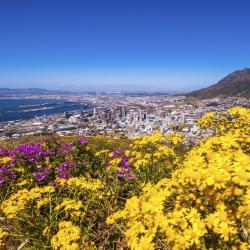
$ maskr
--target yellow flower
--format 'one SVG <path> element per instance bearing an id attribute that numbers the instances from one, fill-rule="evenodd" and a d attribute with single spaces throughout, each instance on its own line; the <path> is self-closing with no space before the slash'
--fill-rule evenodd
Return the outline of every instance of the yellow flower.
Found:
<path id="1" fill-rule="evenodd" d="M 79 239 L 80 241 L 81 236 L 81 232 L 80 228 L 72 224 L 72 222 L 68 221 L 63 221 L 59 223 L 59 230 L 56 235 L 53 236 L 51 240 L 51 244 L 53 248 L 53 249 L 72 250 L 79 250 L 80 248 Z"/>
<path id="2" fill-rule="evenodd" d="M 12 195 L 1 204 L 1 208 L 6 216 L 9 218 L 13 218 L 17 216 L 21 211 L 25 210 L 25 209 L 31 201 L 40 199 L 41 198 L 45 195 L 49 195 L 49 194 L 54 192 L 54 188 L 51 186 L 46 186 L 42 188 L 37 187 L 30 190 L 26 189 L 24 189 L 20 190 Z M 42 206 L 48 203 L 49 202 L 48 198 L 40 201 L 41 202 L 36 205 L 40 208 Z"/>
<path id="3" fill-rule="evenodd" d="M 3 164 L 4 165 L 10 162 L 12 159 L 11 157 L 4 157 L 0 158 L 0 164 Z"/>
<path id="4" fill-rule="evenodd" d="M 6 231 L 1 228 L 0 229 L 0 247 L 4 247 L 5 243 L 4 244 L 5 239 L 8 234 Z"/>

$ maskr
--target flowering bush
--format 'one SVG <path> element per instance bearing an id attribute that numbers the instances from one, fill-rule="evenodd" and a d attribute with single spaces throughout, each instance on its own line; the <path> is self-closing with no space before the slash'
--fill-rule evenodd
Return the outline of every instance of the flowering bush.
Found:
<path id="1" fill-rule="evenodd" d="M 250 114 L 248 109 L 246 109 L 238 107 L 235 107 L 225 112 L 213 112 L 209 113 L 203 117 L 203 118 L 198 121 L 198 125 L 203 129 L 206 129 L 213 133 L 211 134 L 213 135 L 221 135 L 225 133 L 231 132 L 234 133 L 234 132 L 241 133 L 247 135 L 249 135 L 250 129 Z"/>
<path id="2" fill-rule="evenodd" d="M 237 116 L 228 122 L 223 120 L 224 125 L 228 128 L 219 131 L 220 136 L 212 137 L 190 151 L 179 169 L 173 174 L 172 178 L 160 180 L 156 185 L 148 184 L 144 187 L 141 195 L 133 197 L 127 201 L 124 210 L 119 211 L 108 218 L 108 225 L 117 222 L 127 222 L 120 225 L 126 230 L 125 235 L 129 246 L 133 249 L 150 249 L 161 248 L 184 249 L 249 249 L 250 218 L 249 195 L 250 182 L 249 127 L 236 129 L 238 123 L 249 124 L 249 111 L 236 108 L 227 112 L 234 115 L 237 109 Z M 206 122 L 204 128 L 214 127 L 218 117 L 212 118 L 209 114 L 199 123 Z"/>
<path id="3" fill-rule="evenodd" d="M 129 156 L 129 160 L 130 164 L 134 166 L 138 174 L 137 174 L 140 179 L 145 182 L 151 181 L 155 182 L 160 180 L 164 176 L 170 177 L 172 172 L 178 167 L 179 162 L 179 158 L 176 153 L 175 149 L 177 145 L 181 144 L 182 140 L 181 136 L 165 136 L 158 132 L 154 133 L 156 134 L 150 135 L 145 135 L 139 138 L 134 138 L 129 150 L 126 151 L 126 155 Z"/>
<path id="4" fill-rule="evenodd" d="M 0 148 L 0 249 L 16 249 L 20 246 L 29 249 L 122 249 L 127 248 L 143 250 L 154 249 L 249 249 L 250 217 L 250 142 L 249 137 L 250 113 L 248 109 L 234 108 L 226 112 L 209 114 L 199 121 L 198 125 L 211 135 L 184 154 L 182 150 L 182 135 L 163 135 L 159 132 L 130 140 L 113 140 L 98 136 L 94 138 L 73 138 L 62 141 L 56 138 L 37 143 L 26 143 L 13 148 Z"/>

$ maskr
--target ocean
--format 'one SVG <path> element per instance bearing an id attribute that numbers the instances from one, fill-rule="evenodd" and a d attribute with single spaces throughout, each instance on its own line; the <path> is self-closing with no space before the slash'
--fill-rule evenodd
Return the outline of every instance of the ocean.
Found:
<path id="1" fill-rule="evenodd" d="M 66 112 L 84 110 L 93 107 L 93 106 L 89 104 L 84 104 L 76 102 L 68 102 L 63 100 L 41 99 L 0 99 L 0 122 L 12 121 L 21 119 L 25 120 L 30 119 L 36 116 L 52 115 Z"/>

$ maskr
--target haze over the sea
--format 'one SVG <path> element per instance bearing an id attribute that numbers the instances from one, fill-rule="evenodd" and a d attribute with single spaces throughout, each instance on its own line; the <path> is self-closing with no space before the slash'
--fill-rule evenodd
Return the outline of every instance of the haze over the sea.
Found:
<path id="1" fill-rule="evenodd" d="M 187 91 L 207 86 L 214 83 L 232 71 L 250 66 L 250 35 L 248 31 L 250 26 L 250 4 L 249 0 L 233 1 L 200 1 L 196 0 L 168 1 L 131 1 L 113 1 L 49 0 L 38 1 L 28 0 L 12 0 L 0 2 L 0 87 L 21 88 L 36 87 L 61 90 L 138 90 Z"/>

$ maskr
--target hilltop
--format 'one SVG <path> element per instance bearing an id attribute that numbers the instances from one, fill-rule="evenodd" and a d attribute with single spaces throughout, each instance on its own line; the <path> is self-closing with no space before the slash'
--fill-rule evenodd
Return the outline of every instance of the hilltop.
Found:
<path id="1" fill-rule="evenodd" d="M 202 98 L 212 98 L 220 95 L 227 96 L 229 96 L 250 97 L 250 68 L 244 68 L 246 69 L 236 71 L 228 75 L 215 84 L 205 88 L 188 93 L 187 96 Z"/>

